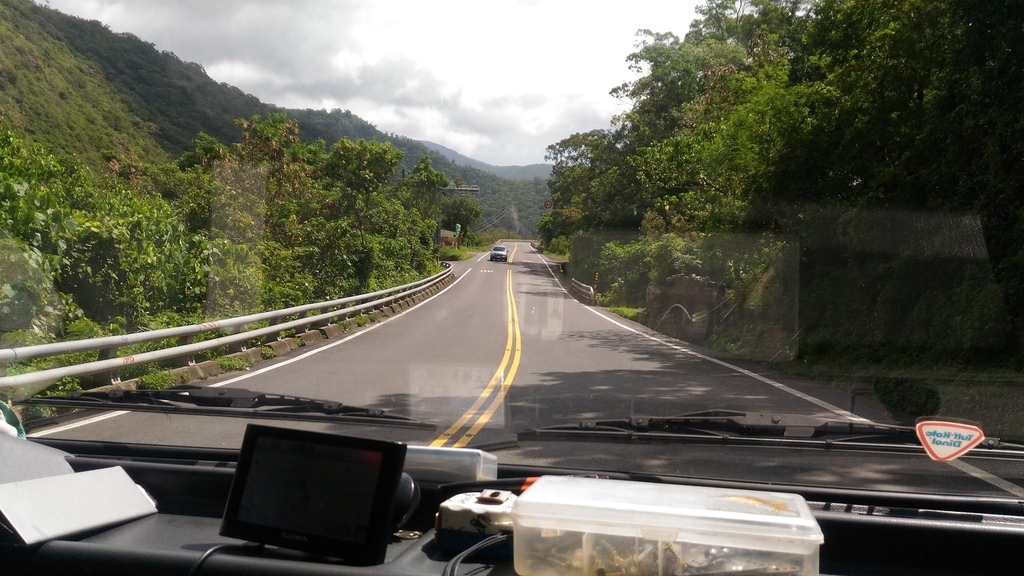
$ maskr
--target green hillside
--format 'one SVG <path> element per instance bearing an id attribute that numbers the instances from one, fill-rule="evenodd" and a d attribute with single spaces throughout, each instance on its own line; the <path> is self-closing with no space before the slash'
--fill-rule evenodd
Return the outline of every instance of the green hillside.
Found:
<path id="1" fill-rule="evenodd" d="M 225 143 L 236 142 L 240 133 L 233 120 L 282 111 L 299 121 L 302 140 L 333 142 L 342 138 L 388 141 L 404 152 L 395 172 L 411 171 L 419 159 L 429 155 L 436 170 L 482 188 L 478 200 L 485 210 L 481 219 L 523 234 L 531 234 L 542 212 L 542 203 L 549 195 L 545 180 L 512 181 L 469 166 L 458 165 L 417 141 L 384 132 L 347 110 L 291 110 L 264 103 L 235 87 L 211 79 L 200 64 L 186 62 L 133 35 L 114 33 L 104 24 L 67 15 L 25 0 L 5 0 L 0 7 L 0 117 L 23 131 L 28 140 L 80 158 L 93 169 L 104 166 L 110 157 L 133 158 L 149 162 L 165 161 L 192 149 L 195 136 L 202 131 Z"/>
<path id="2" fill-rule="evenodd" d="M 83 57 L 61 39 L 66 35 L 54 33 L 55 23 L 69 23 L 73 20 L 51 10 L 41 8 L 25 0 L 5 0 L 0 7 L 0 115 L 21 130 L 32 142 L 45 144 L 67 155 L 75 155 L 94 166 L 102 163 L 103 150 L 114 150 L 154 160 L 165 159 L 170 153 L 154 135 L 158 128 L 133 113 L 115 85 L 107 81 L 101 66 Z M 97 23 L 92 24 L 112 38 L 112 34 Z"/>

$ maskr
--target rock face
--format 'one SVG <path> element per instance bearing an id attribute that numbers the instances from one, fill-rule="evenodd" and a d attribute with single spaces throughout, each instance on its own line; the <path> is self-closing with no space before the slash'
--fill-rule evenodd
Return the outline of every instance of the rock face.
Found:
<path id="1" fill-rule="evenodd" d="M 646 297 L 647 323 L 652 328 L 669 335 L 692 343 L 702 343 L 707 340 L 716 321 L 720 310 L 719 305 L 725 300 L 725 286 L 707 278 L 694 275 L 677 275 L 672 278 L 671 284 L 666 286 L 652 284 L 648 286 Z"/>

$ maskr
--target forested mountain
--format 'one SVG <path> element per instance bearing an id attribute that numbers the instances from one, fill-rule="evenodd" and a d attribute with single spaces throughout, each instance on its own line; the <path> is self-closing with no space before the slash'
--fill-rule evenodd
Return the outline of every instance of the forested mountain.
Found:
<path id="1" fill-rule="evenodd" d="M 79 54 L 54 27 L 55 22 L 70 26 L 80 24 L 102 30 L 111 42 L 117 38 L 99 24 L 66 17 L 54 11 L 38 7 L 27 0 L 4 0 L 0 7 L 0 115 L 27 134 L 32 142 L 45 143 L 66 154 L 78 156 L 93 165 L 102 164 L 105 151 L 116 150 L 149 159 L 167 159 L 173 152 L 165 149 L 154 135 L 157 127 L 131 111 L 118 86 L 106 80 L 102 67 Z"/>
<path id="2" fill-rule="evenodd" d="M 306 141 L 321 139 L 330 144 L 341 138 L 390 141 L 404 153 L 395 174 L 412 170 L 421 157 L 430 156 L 434 168 L 452 179 L 458 178 L 482 188 L 478 200 L 485 210 L 481 219 L 526 234 L 532 233 L 549 192 L 543 180 L 510 181 L 466 165 L 458 165 L 413 139 L 384 133 L 348 110 L 289 110 L 265 103 L 237 88 L 211 79 L 201 65 L 184 61 L 129 33 L 116 34 L 102 23 L 69 16 L 26 0 L 4 0 L 0 7 L 0 91 L 0 114 L 33 142 L 45 144 L 66 154 L 78 156 L 89 166 L 102 167 L 112 158 L 158 161 L 172 158 L 192 149 L 194 137 L 202 131 L 223 143 L 236 143 L 241 134 L 233 122 L 237 119 L 283 112 L 299 121 L 299 137 Z"/>
<path id="3" fill-rule="evenodd" d="M 430 149 L 441 153 L 448 159 L 454 162 L 480 169 L 503 178 L 529 180 L 535 178 L 550 178 L 552 166 L 548 164 L 533 164 L 522 166 L 495 166 L 466 156 L 456 151 L 439 144 L 428 141 L 419 141 Z"/>

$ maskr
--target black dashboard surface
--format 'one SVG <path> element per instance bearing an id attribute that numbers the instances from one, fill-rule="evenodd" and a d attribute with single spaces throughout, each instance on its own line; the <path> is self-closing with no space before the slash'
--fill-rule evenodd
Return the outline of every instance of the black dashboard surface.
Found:
<path id="1" fill-rule="evenodd" d="M 51 445 L 67 452 L 67 461 L 76 472 L 118 464 L 157 500 L 159 513 L 113 527 L 28 547 L 15 544 L 0 544 L 0 563 L 5 574 L 107 574 L 187 575 L 210 547 L 229 545 L 204 559 L 199 574 L 278 574 L 313 575 L 380 574 L 402 576 L 441 574 L 452 555 L 438 550 L 433 539 L 433 515 L 441 501 L 450 494 L 452 487 L 423 485 L 423 498 L 407 529 L 414 532 L 405 539 L 392 538 L 383 564 L 365 567 L 349 565 L 342 560 L 270 547 L 258 548 L 218 534 L 232 474 L 235 451 L 78 444 L 68 441 L 49 441 Z M 855 504 L 843 493 L 829 494 L 821 489 L 805 495 L 825 536 L 820 558 L 821 574 L 997 574 L 1014 572 L 1019 566 L 1020 550 L 1024 548 L 1024 513 L 1008 514 L 1004 512 L 1024 509 L 1020 501 L 1004 500 L 998 514 L 971 509 L 968 502 L 944 507 L 942 498 L 923 498 L 897 494 L 880 495 L 877 505 L 863 494 Z M 462 563 L 459 574 L 515 574 L 511 560 L 468 560 Z M 549 473 L 557 471 L 514 466 L 499 466 L 499 481 Z M 684 482 L 680 479 L 642 478 L 646 481 Z M 587 471 L 562 470 L 558 473 L 579 473 Z M 778 485 L 759 487 L 778 491 Z"/>

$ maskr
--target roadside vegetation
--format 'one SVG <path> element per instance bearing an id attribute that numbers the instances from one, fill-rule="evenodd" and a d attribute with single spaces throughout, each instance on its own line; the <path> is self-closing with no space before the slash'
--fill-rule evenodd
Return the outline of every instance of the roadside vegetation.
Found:
<path id="1" fill-rule="evenodd" d="M 458 261 L 467 260 L 472 257 L 473 254 L 468 250 L 464 248 L 457 248 L 450 246 L 441 246 L 439 249 L 439 259 L 442 261 Z"/>
<path id="2" fill-rule="evenodd" d="M 97 174 L 76 161 L 27 142 L 10 126 L 0 122 L 0 346 L 9 347 L 170 327 L 364 293 L 416 280 L 439 270 L 437 248 L 432 244 L 436 220 L 479 217 L 480 209 L 469 199 L 434 198 L 438 187 L 449 181 L 424 157 L 403 177 L 394 173 L 402 153 L 388 143 L 364 140 L 308 143 L 299 139 L 297 123 L 283 115 L 238 120 L 239 144 L 225 144 L 204 133 L 195 137 L 194 148 L 172 162 L 149 164 L 130 157 L 108 156 L 106 170 Z M 94 359 L 94 353 L 34 361 L 30 365 L 9 367 L 11 373 Z M 152 387 L 165 384 L 159 377 L 142 373 L 122 376 L 145 376 Z M 161 347 L 160 342 L 123 353 Z"/>
<path id="3" fill-rule="evenodd" d="M 612 128 L 574 134 L 549 147 L 553 209 L 542 217 L 537 229 L 546 251 L 570 253 L 572 277 L 596 287 L 602 305 L 647 309 L 649 323 L 677 327 L 699 343 L 785 367 L 820 365 L 837 374 L 871 366 L 879 393 L 914 413 L 935 411 L 935 395 L 894 393 L 907 378 L 944 392 L 943 403 L 965 401 L 919 367 L 942 367 L 941 373 L 1024 369 L 1024 171 L 1024 115 L 1024 75 L 1018 47 L 1024 44 L 1024 13 L 1011 4 L 981 0 L 709 0 L 684 37 L 665 31 L 640 30 L 635 52 L 626 59 L 637 77 L 612 90 L 631 107 L 613 119 Z M 695 301 L 701 306 L 669 305 Z"/>
<path id="4" fill-rule="evenodd" d="M 866 361 L 964 363 L 1019 362 L 1024 327 L 1024 222 L 1020 217 L 1024 151 L 1021 141 L 1024 77 L 1013 49 L 1024 37 L 1021 13 L 1003 4 L 983 1 L 761 0 L 746 2 L 706 1 L 686 36 L 643 29 L 628 63 L 640 76 L 612 90 L 632 106 L 614 119 L 612 129 L 574 134 L 547 148 L 553 164 L 552 209 L 537 227 L 547 251 L 570 253 L 573 277 L 595 286 L 607 305 L 644 306 L 649 284 L 670 285 L 678 275 L 697 275 L 722 285 L 729 303 L 748 317 L 732 334 L 717 333 L 718 343 L 744 348 L 736 333 L 748 330 L 787 297 L 799 305 L 799 321 L 777 337 L 798 337 L 800 357 Z"/>

